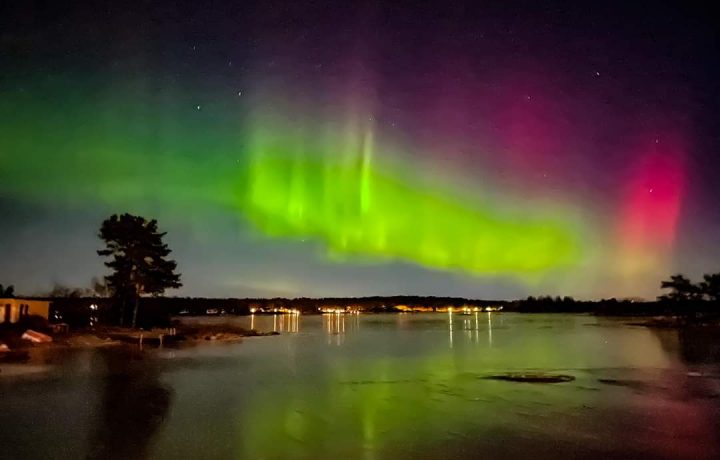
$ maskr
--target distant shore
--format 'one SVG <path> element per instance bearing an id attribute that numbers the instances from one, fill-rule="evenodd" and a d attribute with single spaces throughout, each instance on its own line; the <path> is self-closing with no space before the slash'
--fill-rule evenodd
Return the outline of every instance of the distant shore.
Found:
<path id="1" fill-rule="evenodd" d="M 140 309 L 148 324 L 159 324 L 168 317 L 179 316 L 209 316 L 263 314 L 270 314 L 296 311 L 304 315 L 340 310 L 368 313 L 426 312 L 446 312 L 450 309 L 457 311 L 464 309 L 484 311 L 490 309 L 522 313 L 584 313 L 602 316 L 684 316 L 695 314 L 709 316 L 720 316 L 720 307 L 713 302 L 673 303 L 635 299 L 620 299 L 578 300 L 571 297 L 533 297 L 517 300 L 475 299 L 456 297 L 413 296 L 402 295 L 396 296 L 306 298 L 207 298 L 185 297 L 144 297 L 140 299 Z M 69 323 L 73 327 L 86 325 L 89 307 L 94 306 L 101 322 L 106 322 L 103 318 L 114 315 L 113 311 L 117 306 L 115 300 L 105 297 L 58 297 L 42 299 L 52 301 L 52 311 L 57 313 L 60 321 Z"/>

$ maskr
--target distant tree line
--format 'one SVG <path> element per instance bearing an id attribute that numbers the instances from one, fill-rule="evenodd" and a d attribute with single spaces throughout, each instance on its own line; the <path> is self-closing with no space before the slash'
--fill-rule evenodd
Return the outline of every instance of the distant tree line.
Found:
<path id="1" fill-rule="evenodd" d="M 5 287 L 1 284 L 0 285 L 0 298 L 11 298 L 15 297 L 14 290 L 14 286 L 12 285 Z"/>
<path id="2" fill-rule="evenodd" d="M 511 302 L 505 310 L 532 313 L 593 313 L 601 315 L 613 315 L 622 316 L 656 314 L 660 313 L 658 302 L 649 302 L 632 299 L 619 299 L 613 298 L 589 301 L 577 300 L 572 297 L 566 296 L 562 297 L 558 296 L 531 296 L 525 299 Z"/>
<path id="3" fill-rule="evenodd" d="M 219 298 L 166 297 L 152 296 L 139 299 L 139 304 L 142 314 L 138 316 L 137 327 L 169 326 L 171 316 L 181 315 L 200 316 L 212 311 L 218 314 L 237 315 L 249 315 L 253 309 L 270 313 L 275 309 L 296 309 L 305 314 L 319 314 L 323 308 L 352 307 L 366 312 L 389 313 L 400 311 L 395 308 L 402 305 L 414 308 L 420 307 L 437 309 L 450 306 L 459 308 L 467 305 L 492 306 L 509 305 L 507 301 L 483 301 L 454 297 L 389 296 L 384 298 L 380 296 L 356 298 Z M 89 325 L 89 305 L 98 305 L 98 314 L 101 324 L 119 324 L 117 304 L 117 299 L 113 297 L 102 298 L 96 297 L 62 297 L 53 299 L 52 311 L 57 311 L 62 320 L 77 328 Z"/>
<path id="4" fill-rule="evenodd" d="M 658 297 L 658 301 L 665 307 L 668 313 L 673 315 L 680 319 L 692 321 L 720 315 L 720 273 L 714 274 L 705 274 L 700 282 L 694 283 L 684 275 L 680 274 L 673 275 L 667 280 L 661 281 L 661 288 L 670 292 Z"/>
<path id="5" fill-rule="evenodd" d="M 657 299 L 664 302 L 692 302 L 697 301 L 720 302 L 720 273 L 714 274 L 704 274 L 702 282 L 694 283 L 688 278 L 681 274 L 672 275 L 669 280 L 665 280 L 661 282 L 661 288 L 669 290 L 669 293 L 661 296 Z"/>
<path id="6" fill-rule="evenodd" d="M 437 309 L 449 307 L 478 306 L 502 306 L 505 312 L 546 313 L 592 313 L 601 315 L 632 316 L 671 314 L 676 316 L 689 317 L 701 312 L 711 313 L 713 302 L 701 301 L 687 303 L 683 302 L 643 301 L 613 298 L 591 301 L 582 301 L 569 297 L 557 297 L 543 296 L 514 301 L 481 300 L 455 297 L 391 296 L 379 296 L 356 298 L 332 297 L 328 298 L 212 298 L 170 297 L 149 296 L 138 299 L 142 315 L 138 318 L 137 327 L 169 326 L 171 317 L 177 315 L 202 316 L 211 311 L 216 314 L 239 315 L 249 315 L 251 310 L 271 312 L 275 309 L 296 309 L 305 314 L 317 314 L 324 308 L 351 307 L 370 313 L 390 313 L 398 311 L 397 306 L 403 305 L 408 307 Z M 54 298 L 53 309 L 59 311 L 64 321 L 74 326 L 86 326 L 88 322 L 88 307 L 92 304 L 98 305 L 101 324 L 118 324 L 117 298 L 81 297 Z"/>
<path id="7" fill-rule="evenodd" d="M 59 283 L 55 283 L 52 289 L 44 295 L 45 297 L 58 298 L 78 298 L 101 297 L 107 297 L 111 296 L 112 292 L 106 281 L 103 278 L 93 277 L 89 288 L 72 287 Z"/>

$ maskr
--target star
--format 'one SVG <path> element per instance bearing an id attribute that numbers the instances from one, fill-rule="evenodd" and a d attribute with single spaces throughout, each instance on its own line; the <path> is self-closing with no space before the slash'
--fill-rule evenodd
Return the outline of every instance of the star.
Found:
<path id="1" fill-rule="evenodd" d="M 595 74 L 596 77 L 599 77 L 600 76 L 600 72 L 598 71 L 596 71 Z"/>
<path id="2" fill-rule="evenodd" d="M 196 108 L 196 110 L 200 111 L 201 109 L 201 105 L 197 105 Z"/>

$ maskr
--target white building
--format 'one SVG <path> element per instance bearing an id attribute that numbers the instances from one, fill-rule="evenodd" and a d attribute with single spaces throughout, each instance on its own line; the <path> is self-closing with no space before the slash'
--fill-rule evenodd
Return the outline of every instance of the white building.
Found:
<path id="1" fill-rule="evenodd" d="M 50 301 L 24 299 L 18 298 L 0 298 L 0 323 L 16 323 L 22 318 L 31 315 L 36 315 L 48 319 L 49 315 Z"/>

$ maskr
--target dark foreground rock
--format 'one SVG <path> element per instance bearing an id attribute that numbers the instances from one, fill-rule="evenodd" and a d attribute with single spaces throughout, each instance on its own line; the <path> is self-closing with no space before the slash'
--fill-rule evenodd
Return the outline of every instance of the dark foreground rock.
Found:
<path id="1" fill-rule="evenodd" d="M 535 383 L 558 383 L 569 382 L 576 379 L 572 375 L 540 373 L 507 373 L 505 374 L 498 374 L 485 377 L 484 379 L 516 382 Z"/>
<path id="2" fill-rule="evenodd" d="M 248 330 L 241 327 L 229 324 L 196 324 L 192 325 L 177 325 L 177 334 L 181 336 L 188 342 L 201 341 L 238 341 L 245 337 L 253 337 L 262 336 L 279 335 L 279 332 L 259 332 L 253 329 Z"/>

